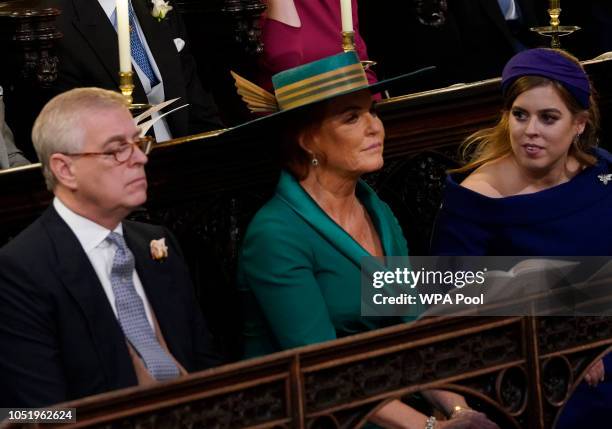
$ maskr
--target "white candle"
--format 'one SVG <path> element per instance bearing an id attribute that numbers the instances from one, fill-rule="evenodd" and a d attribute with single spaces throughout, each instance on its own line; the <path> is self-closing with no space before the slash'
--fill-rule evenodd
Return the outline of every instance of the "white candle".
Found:
<path id="1" fill-rule="evenodd" d="M 352 0 L 340 0 L 341 7 L 341 11 L 342 31 L 345 32 L 350 32 L 354 31 L 353 27 L 352 12 Z"/>
<path id="2" fill-rule="evenodd" d="M 130 43 L 128 4 L 128 0 L 116 0 L 116 8 L 117 28 L 119 55 L 119 67 L 121 72 L 128 72 L 132 71 Z"/>

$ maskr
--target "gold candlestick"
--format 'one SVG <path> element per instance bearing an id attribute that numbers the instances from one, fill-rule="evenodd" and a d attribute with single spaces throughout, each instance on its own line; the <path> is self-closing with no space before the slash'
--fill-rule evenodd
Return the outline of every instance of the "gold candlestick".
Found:
<path id="1" fill-rule="evenodd" d="M 122 94 L 126 100 L 126 104 L 129 110 L 135 113 L 139 111 L 144 111 L 150 108 L 151 106 L 150 104 L 140 103 L 134 104 L 132 95 L 135 87 L 133 83 L 133 70 L 128 72 L 119 72 L 119 76 L 120 80 L 119 88 Z"/>
<path id="2" fill-rule="evenodd" d="M 346 32 L 342 31 L 342 43 L 343 51 L 346 52 L 356 51 L 354 39 L 354 32 Z M 360 61 L 365 71 L 374 66 L 377 64 L 375 61 L 367 60 L 362 60 Z"/>
<path id="3" fill-rule="evenodd" d="M 126 100 L 126 104 L 132 105 L 133 99 L 132 95 L 134 87 L 133 80 L 133 71 L 123 72 L 119 72 L 120 81 L 119 88 Z"/>
<path id="4" fill-rule="evenodd" d="M 355 46 L 354 33 L 353 31 L 349 31 L 347 32 L 343 31 L 342 34 L 342 45 L 344 52 L 348 52 L 356 50 Z"/>
<path id="5" fill-rule="evenodd" d="M 561 13 L 561 8 L 557 7 L 555 8 L 549 8 L 548 11 L 550 18 L 550 23 L 551 27 L 555 28 L 555 27 L 559 28 L 560 22 L 559 17 Z"/>
<path id="6" fill-rule="evenodd" d="M 550 17 L 550 25 L 542 27 L 534 27 L 530 29 L 546 37 L 551 37 L 551 47 L 557 49 L 561 49 L 560 37 L 568 35 L 580 29 L 578 26 L 561 26 L 559 18 L 562 10 L 560 4 L 560 0 L 550 0 L 549 3 L 548 13 Z"/>

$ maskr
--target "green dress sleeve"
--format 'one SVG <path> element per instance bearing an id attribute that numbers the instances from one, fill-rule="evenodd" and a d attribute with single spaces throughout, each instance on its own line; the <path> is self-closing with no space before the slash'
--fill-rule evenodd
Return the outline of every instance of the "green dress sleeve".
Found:
<path id="1" fill-rule="evenodd" d="M 329 315 L 325 301 L 313 271 L 314 250 L 309 246 L 309 230 L 287 218 L 279 219 L 274 216 L 258 216 L 252 223 L 244 243 L 240 264 L 241 283 L 251 291 L 260 307 L 264 317 L 280 348 L 285 349 L 336 339 L 336 332 Z"/>

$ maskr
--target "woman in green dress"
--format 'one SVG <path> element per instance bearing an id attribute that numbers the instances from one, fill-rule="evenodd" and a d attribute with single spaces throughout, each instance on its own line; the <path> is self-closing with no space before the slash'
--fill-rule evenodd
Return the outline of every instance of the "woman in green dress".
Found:
<path id="1" fill-rule="evenodd" d="M 360 264 L 363 257 L 407 256 L 408 250 L 401 228 L 390 209 L 361 178 L 363 174 L 377 171 L 383 166 L 384 128 L 376 113 L 371 88 L 387 85 L 387 80 L 370 86 L 354 52 L 326 58 L 273 76 L 276 95 L 284 120 L 280 125 L 285 131 L 281 145 L 283 167 L 275 194 L 257 213 L 248 228 L 239 262 L 238 282 L 245 306 L 244 340 L 246 357 L 251 357 L 300 346 L 322 342 L 414 319 L 416 314 L 402 318 L 361 316 L 360 287 Z M 433 403 L 453 419 L 437 422 L 398 401 L 393 401 L 382 408 L 371 418 L 376 424 L 392 428 L 497 428 L 482 414 L 468 408 L 463 396 L 440 390 L 423 393 Z M 269 117 L 262 120 L 279 120 Z"/>

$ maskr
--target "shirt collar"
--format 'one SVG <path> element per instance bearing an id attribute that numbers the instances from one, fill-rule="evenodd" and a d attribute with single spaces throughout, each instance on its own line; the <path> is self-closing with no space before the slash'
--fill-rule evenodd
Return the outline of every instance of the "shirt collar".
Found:
<path id="1" fill-rule="evenodd" d="M 112 14 L 114 13 L 116 6 L 116 0 L 98 0 L 98 1 L 100 5 L 103 9 L 107 17 L 110 19 Z"/>
<path id="2" fill-rule="evenodd" d="M 88 253 L 95 248 L 104 243 L 106 238 L 111 231 L 108 229 L 70 210 L 59 198 L 55 197 L 53 201 L 53 205 L 58 214 L 66 223 L 76 236 L 85 252 Z M 113 231 L 123 235 L 122 224 L 120 223 Z"/>

